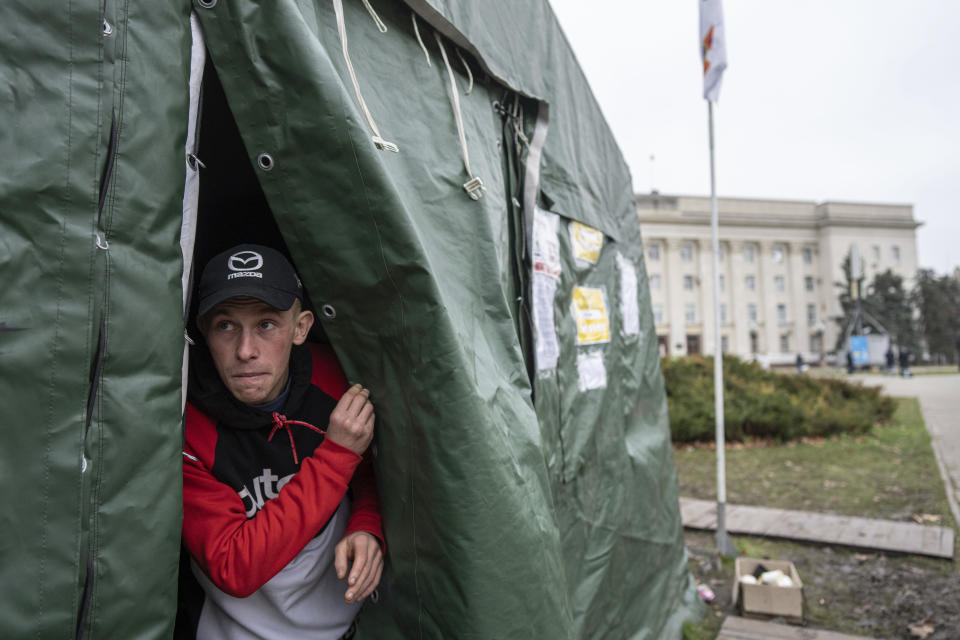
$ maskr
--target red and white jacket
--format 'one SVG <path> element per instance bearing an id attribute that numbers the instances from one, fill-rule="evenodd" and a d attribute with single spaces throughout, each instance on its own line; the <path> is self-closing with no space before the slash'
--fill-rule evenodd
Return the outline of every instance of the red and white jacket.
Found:
<path id="1" fill-rule="evenodd" d="M 349 386 L 332 349 L 326 345 L 295 346 L 291 357 L 290 390 L 282 412 L 266 413 L 242 404 L 225 389 L 206 353 L 198 353 L 191 372 L 190 400 L 186 413 L 184 460 L 184 505 L 183 542 L 190 555 L 192 572 L 203 591 L 181 587 L 181 611 L 178 616 L 178 637 L 225 638 L 315 637 L 337 639 L 347 630 L 360 605 L 345 603 L 346 582 L 337 579 L 333 565 L 333 547 L 346 535 L 363 530 L 383 541 L 378 498 L 370 461 L 325 438 L 323 433 L 336 402 Z M 192 629 L 184 633 L 185 620 Z"/>

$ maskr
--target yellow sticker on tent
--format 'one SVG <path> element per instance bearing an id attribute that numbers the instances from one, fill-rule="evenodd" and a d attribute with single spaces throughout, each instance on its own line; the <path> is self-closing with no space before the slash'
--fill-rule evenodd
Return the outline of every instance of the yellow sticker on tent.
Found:
<path id="1" fill-rule="evenodd" d="M 610 341 L 610 324 L 605 302 L 604 291 L 599 288 L 574 287 L 572 297 L 573 312 L 577 325 L 577 345 L 604 343 Z"/>
<path id="2" fill-rule="evenodd" d="M 576 261 L 594 264 L 598 262 L 603 244 L 603 232 L 576 221 L 570 222 L 570 230 L 574 256 Z"/>

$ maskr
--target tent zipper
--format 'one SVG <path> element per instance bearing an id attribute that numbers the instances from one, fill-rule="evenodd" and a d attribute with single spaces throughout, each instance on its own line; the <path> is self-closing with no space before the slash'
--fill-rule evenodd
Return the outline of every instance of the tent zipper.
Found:
<path id="1" fill-rule="evenodd" d="M 114 168 L 116 155 L 115 150 L 117 139 L 118 128 L 115 113 L 111 113 L 111 125 L 107 151 L 106 162 L 100 181 L 97 214 L 97 224 L 99 228 L 106 199 L 107 190 L 109 186 Z"/>
<path id="2" fill-rule="evenodd" d="M 87 482 L 89 468 L 86 455 L 86 443 L 92 422 L 94 410 L 99 393 L 105 349 L 105 318 L 101 315 L 95 357 L 91 365 L 88 394 L 83 437 L 84 446 L 81 455 L 81 484 L 85 489 Z M 92 533 L 92 527 L 87 534 L 86 557 L 84 562 L 85 570 L 84 582 L 77 619 L 75 638 L 81 640 L 91 604 L 94 578 Z M 91 512 L 85 508 L 83 518 L 89 518 Z M 84 505 L 89 505 L 89 500 L 84 499 Z"/>

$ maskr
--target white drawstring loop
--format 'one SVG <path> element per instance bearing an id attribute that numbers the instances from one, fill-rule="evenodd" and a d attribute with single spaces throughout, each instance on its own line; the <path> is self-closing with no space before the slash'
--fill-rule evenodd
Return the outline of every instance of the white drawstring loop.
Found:
<path id="1" fill-rule="evenodd" d="M 362 0 L 362 1 L 368 12 L 373 19 L 378 29 L 382 33 L 387 33 L 387 28 L 376 12 L 373 8 L 368 0 Z"/>
<path id="2" fill-rule="evenodd" d="M 427 65 L 432 68 L 432 64 L 430 55 L 422 39 L 418 28 L 418 24 L 417 17 L 415 12 L 411 12 L 411 17 L 413 25 L 414 32 L 417 40 L 426 58 Z"/>
<path id="3" fill-rule="evenodd" d="M 438 33 L 434 31 L 434 35 L 440 49 L 441 54 L 449 76 L 451 92 L 451 98 L 453 105 L 456 124 L 466 172 L 470 179 L 462 186 L 472 200 L 479 200 L 486 190 L 481 179 L 473 175 L 471 170 L 459 99 L 459 92 L 453 71 L 441 39 Z"/>
<path id="4" fill-rule="evenodd" d="M 342 51 L 354 88 L 359 105 L 373 133 L 372 140 L 378 149 L 394 152 L 398 152 L 399 148 L 396 144 L 383 139 L 375 122 L 363 98 L 357 77 L 350 58 L 344 17 L 342 0 L 333 0 L 338 29 L 342 45 Z M 365 0 L 366 4 L 378 22 L 379 19 Z"/>
<path id="5" fill-rule="evenodd" d="M 459 58 L 465 69 L 469 79 L 468 86 L 465 92 L 465 95 L 470 95 L 472 91 L 474 81 L 472 72 L 469 65 L 463 56 L 459 48 L 456 48 L 456 52 Z"/>

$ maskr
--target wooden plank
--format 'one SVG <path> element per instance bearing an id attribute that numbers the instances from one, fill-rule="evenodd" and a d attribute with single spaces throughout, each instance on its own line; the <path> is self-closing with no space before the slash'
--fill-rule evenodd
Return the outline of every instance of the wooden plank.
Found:
<path id="1" fill-rule="evenodd" d="M 955 533 L 949 528 L 875 519 L 727 504 L 727 528 L 729 533 L 779 538 L 946 558 L 953 558 Z M 713 530 L 716 526 L 715 502 L 680 498 L 683 525 L 688 528 Z"/>
<path id="2" fill-rule="evenodd" d="M 714 529 L 716 525 L 715 503 L 701 500 L 689 501 L 680 500 L 682 521 L 685 525 L 689 522 L 691 528 L 708 529 Z"/>
<path id="3" fill-rule="evenodd" d="M 731 616 L 725 619 L 716 640 L 869 640 L 865 637 L 843 634 L 835 632 L 812 629 L 804 627 L 795 627 L 739 617 Z"/>

